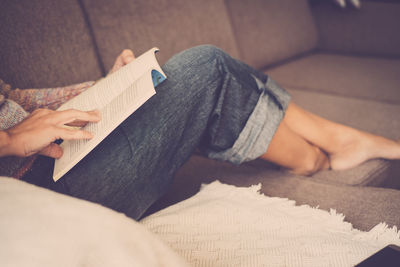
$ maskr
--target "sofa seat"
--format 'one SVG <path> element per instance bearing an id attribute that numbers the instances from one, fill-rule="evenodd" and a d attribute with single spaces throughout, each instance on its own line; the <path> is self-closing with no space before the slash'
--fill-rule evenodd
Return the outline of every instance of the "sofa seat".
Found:
<path id="1" fill-rule="evenodd" d="M 315 53 L 273 68 L 267 69 L 268 74 L 285 87 L 291 87 L 304 90 L 322 92 L 330 94 L 339 95 L 361 99 L 375 100 L 395 104 L 400 104 L 400 58 L 396 59 L 392 59 L 377 57 L 368 57 L 321 53 Z"/>

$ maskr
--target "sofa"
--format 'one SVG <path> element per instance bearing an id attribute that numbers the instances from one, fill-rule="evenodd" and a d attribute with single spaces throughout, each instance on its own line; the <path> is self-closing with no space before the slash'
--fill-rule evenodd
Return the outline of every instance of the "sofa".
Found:
<path id="1" fill-rule="evenodd" d="M 61 86 L 100 78 L 105 75 L 122 49 L 131 48 L 137 56 L 155 45 L 161 49 L 158 58 L 161 65 L 174 54 L 184 49 L 201 44 L 211 44 L 219 47 L 248 64 L 265 72 L 291 93 L 293 101 L 302 107 L 326 118 L 393 139 L 400 138 L 400 36 L 398 32 L 400 25 L 400 1 L 363 1 L 361 9 L 340 9 L 329 1 L 295 0 L 210 0 L 196 1 L 174 0 L 60 0 L 22 1 L 2 0 L 0 4 L 0 78 L 17 88 L 28 88 Z M 266 162 L 257 160 L 237 166 L 228 163 L 214 161 L 195 154 L 178 172 L 167 194 L 150 208 L 147 215 L 194 195 L 199 189 L 201 184 L 219 180 L 230 185 L 245 186 L 262 183 L 261 191 L 267 195 L 295 200 L 298 205 L 306 204 L 327 210 L 334 209 L 345 215 L 346 220 L 358 229 L 368 230 L 380 222 L 385 222 L 390 226 L 400 226 L 400 161 L 372 160 L 352 169 L 343 171 L 324 171 L 309 177 L 295 175 Z"/>

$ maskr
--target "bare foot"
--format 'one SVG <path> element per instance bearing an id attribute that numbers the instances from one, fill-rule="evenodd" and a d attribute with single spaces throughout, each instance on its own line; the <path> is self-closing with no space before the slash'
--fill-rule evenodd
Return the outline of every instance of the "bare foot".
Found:
<path id="1" fill-rule="evenodd" d="M 354 130 L 353 134 L 346 137 L 336 152 L 329 154 L 332 170 L 342 170 L 354 167 L 368 160 L 376 158 L 393 159 L 400 159 L 400 142 L 391 140 L 386 138 Z"/>
<path id="2" fill-rule="evenodd" d="M 116 59 L 114 64 L 112 68 L 109 73 L 112 73 L 118 70 L 125 65 L 129 63 L 135 59 L 134 53 L 130 49 L 126 49 L 121 52 L 121 53 Z"/>

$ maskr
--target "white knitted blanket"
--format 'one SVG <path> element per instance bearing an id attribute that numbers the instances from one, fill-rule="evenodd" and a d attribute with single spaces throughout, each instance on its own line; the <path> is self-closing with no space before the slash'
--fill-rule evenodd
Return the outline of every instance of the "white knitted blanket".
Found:
<path id="1" fill-rule="evenodd" d="M 257 192 L 261 186 L 259 185 L 248 188 L 240 188 L 215 182 L 209 185 L 205 185 L 199 193 L 191 198 L 145 218 L 142 223 L 194 266 L 337 266 L 352 266 L 390 243 L 400 245 L 400 234 L 395 227 L 390 229 L 383 223 L 379 224 L 367 233 L 354 229 L 351 224 L 343 221 L 344 217 L 333 210 L 329 212 L 306 206 L 295 206 L 295 202 L 287 199 L 265 196 Z"/>

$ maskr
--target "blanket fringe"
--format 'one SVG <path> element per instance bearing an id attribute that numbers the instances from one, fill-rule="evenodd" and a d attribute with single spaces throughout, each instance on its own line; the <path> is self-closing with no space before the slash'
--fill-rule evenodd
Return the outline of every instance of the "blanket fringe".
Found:
<path id="1" fill-rule="evenodd" d="M 330 209 L 329 214 L 335 223 L 341 223 L 342 227 L 354 232 L 357 240 L 363 241 L 370 240 L 375 240 L 381 244 L 395 244 L 400 246 L 400 230 L 396 226 L 390 227 L 385 222 L 381 222 L 375 226 L 368 232 L 364 232 L 354 228 L 351 223 L 344 221 L 346 215 L 339 213 L 334 209 Z M 229 190 L 242 190 L 253 193 L 258 197 L 266 197 L 266 195 L 261 192 L 262 184 L 258 183 L 245 188 L 240 188 L 233 186 L 227 186 L 226 189 Z M 290 206 L 296 206 L 296 202 L 287 198 L 275 198 L 281 200 L 283 205 L 283 203 L 290 204 Z M 223 184 L 218 180 L 209 185 L 203 184 L 202 187 L 208 187 L 213 186 L 218 189 Z M 313 207 L 306 205 L 301 205 L 297 207 L 302 207 L 311 208 L 325 213 L 326 211 L 319 208 L 319 206 Z M 282 210 L 286 207 L 281 206 Z M 302 210 L 297 210 L 298 212 L 302 212 Z"/>

